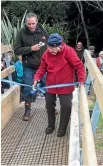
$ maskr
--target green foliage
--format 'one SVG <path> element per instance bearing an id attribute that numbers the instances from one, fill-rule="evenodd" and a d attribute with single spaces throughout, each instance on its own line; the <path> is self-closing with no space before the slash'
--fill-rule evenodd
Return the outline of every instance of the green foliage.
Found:
<path id="1" fill-rule="evenodd" d="M 39 20 L 42 24 L 45 20 L 46 22 L 46 23 L 53 20 L 53 22 L 57 22 L 62 21 L 66 18 L 66 13 L 65 9 L 66 7 L 65 2 L 57 1 L 59 2 L 55 1 L 12 1 L 8 2 L 8 5 L 3 5 L 2 4 L 1 9 L 6 9 L 7 13 L 9 16 L 9 17 L 13 24 L 17 24 L 16 23 L 19 18 L 20 21 L 21 17 L 25 11 L 26 9 L 27 11 L 28 12 L 33 12 L 37 14 L 39 18 Z M 2 14 L 3 16 L 3 11 Z"/>
<path id="2" fill-rule="evenodd" d="M 70 33 L 69 30 L 66 30 L 65 26 L 66 28 L 66 23 L 64 22 L 65 23 L 61 22 L 63 23 L 56 23 L 52 26 L 48 25 L 50 24 L 45 24 L 44 22 L 43 26 L 48 32 L 49 34 L 54 33 L 59 33 L 63 38 L 66 43 L 68 41 L 69 33 Z"/>
<path id="3" fill-rule="evenodd" d="M 27 11 L 25 12 L 21 22 L 21 24 L 19 20 L 17 21 L 17 25 L 15 26 L 12 25 L 5 11 L 6 10 L 3 10 L 4 14 L 4 16 L 1 21 L 1 37 L 2 41 L 4 44 L 8 44 L 9 46 L 9 44 L 13 45 L 15 42 L 16 36 L 18 32 L 20 29 L 21 28 L 23 27 L 24 23 L 24 19 Z"/>
<path id="4" fill-rule="evenodd" d="M 27 12 L 33 12 L 37 14 L 39 19 L 39 21 L 42 25 L 43 24 L 45 20 L 46 25 L 47 23 L 51 28 L 55 27 L 55 24 L 59 23 L 66 22 L 65 28 L 63 25 L 63 31 L 65 31 L 65 34 L 63 33 L 66 39 L 68 35 L 68 30 L 69 28 L 69 33 L 68 44 L 69 44 L 73 46 L 76 42 L 77 39 L 82 41 L 85 48 L 87 42 L 85 36 L 84 30 L 80 16 L 78 12 L 78 9 L 75 2 L 77 1 L 7 1 L 2 0 L 1 3 L 1 18 L 5 17 L 4 16 L 3 9 L 4 8 L 7 14 L 12 25 L 13 26 L 17 27 L 17 23 L 19 19 L 20 23 L 22 19 L 22 15 L 24 14 L 25 10 L 27 10 Z M 102 50 L 102 39 L 101 35 L 103 30 L 103 25 L 102 17 L 103 17 L 102 13 L 99 12 L 94 9 L 96 8 L 87 4 L 89 3 L 83 1 L 82 3 L 84 18 L 88 32 L 91 45 L 95 45 L 101 48 Z M 65 35 L 67 32 L 67 36 Z M 79 26 L 78 24 L 79 22 Z"/>

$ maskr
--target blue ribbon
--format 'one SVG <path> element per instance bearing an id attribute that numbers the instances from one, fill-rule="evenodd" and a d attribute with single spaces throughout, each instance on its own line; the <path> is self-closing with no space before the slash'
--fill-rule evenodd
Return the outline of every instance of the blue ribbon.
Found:
<path id="1" fill-rule="evenodd" d="M 36 88 L 31 91 L 32 96 L 33 95 L 35 95 L 39 92 L 42 92 L 44 94 L 46 90 L 47 89 L 54 88 L 58 88 L 72 86 L 78 85 L 81 83 L 79 82 L 75 82 L 71 83 L 61 84 L 46 86 L 44 87 L 40 87 L 41 85 L 42 84 L 38 83 Z M 4 79 L 1 79 L 1 82 L 4 82 L 12 84 L 16 84 L 21 86 L 28 87 L 32 88 L 32 86 L 20 83 L 8 80 Z M 85 85 L 89 86 L 89 83 L 84 82 Z"/>
<path id="2" fill-rule="evenodd" d="M 20 83 L 8 80 L 4 79 L 1 79 L 1 83 L 2 82 L 13 84 L 16 84 L 22 86 L 24 86 L 32 88 L 32 86 Z"/>

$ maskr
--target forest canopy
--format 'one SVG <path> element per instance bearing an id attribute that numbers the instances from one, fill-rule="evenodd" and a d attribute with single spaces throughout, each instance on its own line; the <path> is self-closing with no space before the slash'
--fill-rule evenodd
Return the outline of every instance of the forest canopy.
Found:
<path id="1" fill-rule="evenodd" d="M 78 40 L 82 41 L 85 47 L 87 47 L 90 45 L 94 45 L 96 46 L 96 50 L 97 52 L 103 49 L 103 40 L 102 42 L 103 36 L 103 2 L 99 1 L 49 1 L 2 1 L 1 4 L 1 20 L 4 16 L 3 10 L 5 10 L 8 17 L 10 21 L 13 26 L 16 26 L 19 19 L 21 21 L 25 11 L 30 12 L 32 11 L 38 15 L 39 21 L 41 24 L 46 26 L 50 31 L 50 32 L 59 30 L 60 32 L 61 30 L 65 41 L 70 45 L 74 47 L 76 43 Z"/>

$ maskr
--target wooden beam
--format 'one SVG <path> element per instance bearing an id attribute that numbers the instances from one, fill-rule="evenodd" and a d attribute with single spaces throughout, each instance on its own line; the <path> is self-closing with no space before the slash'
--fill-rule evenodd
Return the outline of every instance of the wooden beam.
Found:
<path id="1" fill-rule="evenodd" d="M 83 159 L 83 165 L 97 166 L 97 161 L 95 147 L 93 135 L 92 130 L 90 119 L 89 113 L 88 104 L 86 93 L 84 86 L 82 85 L 80 88 L 80 110 L 81 126 L 82 141 L 82 145 Z"/>
<path id="2" fill-rule="evenodd" d="M 93 86 L 96 96 L 100 110 L 102 114 L 103 117 L 103 76 L 96 65 L 94 61 L 90 55 L 89 51 L 87 50 L 84 51 L 84 56 L 86 61 L 86 65 L 88 69 L 91 79 L 92 81 L 94 78 Z"/>
<path id="3" fill-rule="evenodd" d="M 14 51 L 12 50 L 12 46 L 10 45 L 1 45 L 1 54 L 4 53 L 6 53 L 10 51 Z"/>
<path id="4" fill-rule="evenodd" d="M 16 110 L 19 106 L 20 96 L 20 86 L 16 85 L 13 86 L 6 92 L 1 96 L 1 129 L 5 129 L 4 128 L 11 118 Z"/>
<path id="5" fill-rule="evenodd" d="M 75 165 L 79 166 L 80 164 L 80 153 L 79 149 L 80 151 L 79 138 L 79 122 L 78 107 L 78 90 L 77 87 L 73 93 L 72 107 L 71 116 L 70 131 L 69 147 L 69 155 L 68 160 L 69 166 L 73 166 Z"/>
<path id="6" fill-rule="evenodd" d="M 7 77 L 7 76 L 15 71 L 15 68 L 13 64 L 12 66 L 11 66 L 7 68 L 2 71 L 1 72 L 1 78 L 3 78 Z"/>

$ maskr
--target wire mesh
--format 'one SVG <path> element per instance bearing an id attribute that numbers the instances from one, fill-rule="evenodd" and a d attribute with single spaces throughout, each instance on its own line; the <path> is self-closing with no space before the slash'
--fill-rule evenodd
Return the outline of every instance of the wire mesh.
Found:
<path id="1" fill-rule="evenodd" d="M 28 122 L 22 121 L 22 116 L 24 112 L 24 104 L 20 104 L 19 108 L 14 115 L 1 134 L 1 161 L 2 165 L 32 165 L 36 164 L 47 165 L 67 165 L 68 163 L 68 139 L 69 141 L 68 134 L 68 129 L 65 136 L 61 138 L 57 137 L 57 133 L 59 124 L 60 114 L 56 115 L 56 128 L 53 132 L 52 134 L 48 135 L 45 134 L 45 130 L 47 126 L 47 113 L 45 107 L 45 102 L 44 98 L 37 98 L 37 102 L 33 103 L 32 104 L 32 112 L 31 110 L 32 119 Z M 56 110 L 58 110 L 58 112 L 60 108 L 58 99 L 57 98 L 57 103 Z"/>

